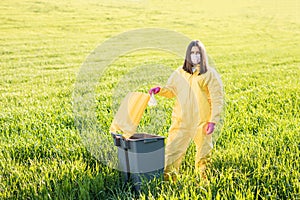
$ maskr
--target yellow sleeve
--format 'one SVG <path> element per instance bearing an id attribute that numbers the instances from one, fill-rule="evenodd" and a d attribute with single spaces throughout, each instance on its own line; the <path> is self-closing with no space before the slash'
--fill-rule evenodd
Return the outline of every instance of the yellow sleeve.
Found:
<path id="1" fill-rule="evenodd" d="M 166 85 L 167 86 L 161 87 L 160 93 L 159 91 L 158 95 L 163 96 L 167 98 L 172 98 L 176 96 L 176 88 L 174 82 L 176 81 L 174 80 L 177 72 L 175 72 L 177 71 L 173 72 L 171 76 L 169 78 Z"/>
<path id="2" fill-rule="evenodd" d="M 211 113 L 210 122 L 216 123 L 219 122 L 221 114 L 223 108 L 224 100 L 224 96 L 223 85 L 220 77 L 218 73 L 212 68 L 210 68 L 206 75 L 204 79 L 204 83 L 207 87 L 209 92 L 209 97 L 208 97 L 211 103 Z"/>

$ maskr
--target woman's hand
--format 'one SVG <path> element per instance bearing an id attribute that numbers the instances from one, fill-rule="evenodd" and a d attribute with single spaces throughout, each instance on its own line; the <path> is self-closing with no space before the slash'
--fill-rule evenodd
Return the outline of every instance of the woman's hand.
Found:
<path id="1" fill-rule="evenodd" d="M 151 88 L 149 91 L 150 96 L 153 92 L 155 94 L 159 93 L 159 92 L 161 88 L 159 87 L 154 87 L 156 88 Z"/>
<path id="2" fill-rule="evenodd" d="M 215 123 L 209 122 L 208 123 L 206 129 L 206 134 L 208 135 L 213 133 L 215 127 Z"/>

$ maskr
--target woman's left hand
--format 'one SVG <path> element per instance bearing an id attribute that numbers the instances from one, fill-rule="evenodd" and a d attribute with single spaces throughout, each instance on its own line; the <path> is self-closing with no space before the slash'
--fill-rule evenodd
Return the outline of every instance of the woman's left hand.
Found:
<path id="1" fill-rule="evenodd" d="M 214 130 L 215 126 L 215 123 L 209 122 L 208 122 L 206 130 L 207 135 L 212 134 Z"/>

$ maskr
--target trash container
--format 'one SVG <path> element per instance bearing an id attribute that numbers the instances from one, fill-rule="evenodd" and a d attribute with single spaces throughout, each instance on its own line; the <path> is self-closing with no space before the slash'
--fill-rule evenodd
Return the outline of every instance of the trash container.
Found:
<path id="1" fill-rule="evenodd" d="M 126 139 L 119 134 L 111 133 L 113 137 L 115 146 L 119 147 L 118 148 L 118 155 L 119 167 L 122 172 L 124 181 L 127 182 L 132 182 L 135 190 L 139 192 L 143 181 L 149 181 L 155 178 L 162 179 L 164 170 L 164 137 L 145 133 L 137 133 L 132 136 L 128 139 Z"/>

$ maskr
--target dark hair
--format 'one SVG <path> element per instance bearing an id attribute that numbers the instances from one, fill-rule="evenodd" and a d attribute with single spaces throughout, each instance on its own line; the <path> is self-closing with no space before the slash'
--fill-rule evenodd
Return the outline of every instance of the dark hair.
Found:
<path id="1" fill-rule="evenodd" d="M 208 63 L 207 62 L 207 58 L 206 51 L 204 46 L 200 41 L 196 40 L 193 40 L 188 46 L 186 52 L 185 60 L 183 65 L 183 69 L 187 72 L 191 74 L 193 74 L 192 69 L 193 65 L 191 59 L 191 51 L 192 47 L 196 46 L 199 48 L 200 52 L 200 73 L 197 75 L 203 74 L 207 72 L 207 67 Z"/>

